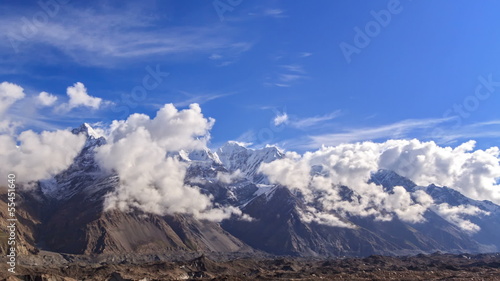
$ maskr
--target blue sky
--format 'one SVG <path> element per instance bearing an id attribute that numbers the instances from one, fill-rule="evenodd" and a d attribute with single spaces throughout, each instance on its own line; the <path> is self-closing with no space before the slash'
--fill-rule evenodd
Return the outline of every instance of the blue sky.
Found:
<path id="1" fill-rule="evenodd" d="M 1 80 L 22 86 L 27 97 L 13 104 L 6 114 L 24 125 L 17 129 L 46 130 L 79 126 L 83 122 L 110 122 L 136 112 L 152 115 L 166 102 L 185 109 L 192 102 L 200 103 L 205 116 L 217 119 L 212 131 L 212 146 L 216 147 L 229 140 L 237 140 L 259 146 L 269 143 L 300 151 L 341 143 L 367 140 L 380 141 L 397 138 L 416 138 L 453 146 L 474 138 L 478 148 L 497 146 L 500 135 L 500 32 L 499 3 L 494 1 L 473 2 L 469 1 L 295 1 L 276 0 L 240 1 L 146 1 L 124 4 L 120 1 L 42 1 L 43 5 L 30 1 L 2 1 L 0 8 L 0 72 Z M 67 88 L 81 81 L 90 96 L 103 99 L 98 107 L 69 106 Z M 34 99 L 42 90 L 58 98 L 54 105 L 42 107 Z"/>

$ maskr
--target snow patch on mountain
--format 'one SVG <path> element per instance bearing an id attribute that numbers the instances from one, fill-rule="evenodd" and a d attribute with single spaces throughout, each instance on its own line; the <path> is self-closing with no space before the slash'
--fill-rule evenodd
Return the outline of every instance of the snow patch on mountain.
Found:
<path id="1" fill-rule="evenodd" d="M 274 146 L 269 146 L 259 149 L 249 149 L 237 142 L 229 142 L 217 150 L 216 154 L 226 169 L 231 172 L 238 170 L 249 180 L 255 183 L 259 183 L 268 184 L 267 178 L 257 171 L 262 163 L 268 163 L 284 157 L 284 154 L 281 150 Z"/>
<path id="2" fill-rule="evenodd" d="M 276 185 L 257 184 L 258 189 L 254 192 L 253 196 L 258 197 L 264 195 L 265 200 L 269 200 L 273 195 L 276 190 Z"/>
<path id="3" fill-rule="evenodd" d="M 82 133 L 91 138 L 98 139 L 104 136 L 102 135 L 95 130 L 92 126 L 87 123 L 83 123 L 80 127 L 73 129 L 72 132 L 74 134 L 78 134 Z"/>
<path id="4" fill-rule="evenodd" d="M 60 200 L 66 200 L 83 191 L 88 192 L 100 178 L 105 177 L 95 160 L 95 149 L 100 146 L 106 143 L 106 139 L 99 134 L 88 124 L 84 123 L 79 127 L 72 130 L 72 134 L 86 136 L 85 144 L 80 152 L 75 158 L 73 162 L 68 168 L 57 175 L 51 178 L 39 181 L 40 187 L 43 194 L 49 198 Z"/>

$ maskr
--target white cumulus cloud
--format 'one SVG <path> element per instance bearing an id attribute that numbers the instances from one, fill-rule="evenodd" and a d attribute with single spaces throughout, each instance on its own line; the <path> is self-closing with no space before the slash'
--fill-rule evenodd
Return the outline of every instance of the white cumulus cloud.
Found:
<path id="1" fill-rule="evenodd" d="M 83 83 L 78 82 L 73 85 L 67 88 L 67 94 L 69 98 L 68 103 L 62 104 L 61 108 L 68 111 L 74 108 L 79 107 L 88 107 L 93 109 L 97 109 L 105 103 L 102 98 L 90 96 L 87 92 L 87 90 Z"/>
<path id="2" fill-rule="evenodd" d="M 24 89 L 18 85 L 12 83 L 6 82 L 2 82 L 0 85 L 0 133 L 5 133 L 10 135 L 14 135 L 15 130 L 22 124 L 20 122 L 12 121 L 6 113 L 11 106 L 17 101 L 23 99 L 25 96 Z"/>
<path id="3" fill-rule="evenodd" d="M 18 100 L 23 99 L 25 96 L 24 89 L 21 87 L 15 84 L 7 82 L 2 82 L 0 85 L 0 116 L 2 116 L 7 110 L 10 106 Z"/>
<path id="4" fill-rule="evenodd" d="M 48 178 L 57 174 L 70 166 L 77 155 L 81 150 L 85 141 L 85 137 L 72 134 L 71 132 L 64 130 L 59 130 L 51 132 L 45 131 L 41 133 L 36 133 L 32 131 L 23 131 L 17 138 L 6 135 L 0 135 L 0 173 L 4 175 L 11 173 L 16 173 L 16 181 L 23 183 L 28 183 L 39 180 Z"/>
<path id="5" fill-rule="evenodd" d="M 391 140 L 379 145 L 380 149 L 379 167 L 393 171 L 410 179 L 420 185 L 428 185 L 432 183 L 453 188 L 471 198 L 479 200 L 491 200 L 500 204 L 500 185 L 496 182 L 500 177 L 499 147 L 493 147 L 486 150 L 474 150 L 475 142 L 469 141 L 455 148 L 447 147 L 441 147 L 433 142 L 423 142 L 415 140 Z"/>
<path id="6" fill-rule="evenodd" d="M 197 218 L 218 221 L 229 217 L 233 214 L 241 215 L 239 208 L 214 206 L 211 196 L 203 194 L 198 187 L 190 185 L 184 182 L 188 164 L 181 161 L 174 157 L 167 156 L 168 152 L 183 150 L 204 149 L 210 137 L 209 132 L 214 123 L 213 119 L 204 117 L 198 104 L 193 104 L 187 109 L 179 111 L 171 104 L 167 104 L 157 112 L 156 118 L 151 119 L 148 115 L 138 114 L 132 114 L 126 121 L 113 121 L 107 143 L 97 150 L 97 159 L 103 168 L 117 172 L 120 178 L 120 185 L 115 191 L 107 195 L 105 206 L 107 210 L 116 208 L 125 211 L 135 208 L 143 211 L 162 215 L 178 213 L 190 214 Z"/>
<path id="7" fill-rule="evenodd" d="M 465 230 L 474 230 L 474 226 L 461 216 L 464 214 L 479 214 L 463 208 L 459 212 L 452 207 L 442 205 L 436 207 L 431 197 L 422 190 L 408 192 L 405 188 L 398 186 L 389 191 L 374 183 L 368 183 L 372 173 L 382 169 L 388 169 L 408 178 L 420 185 L 436 184 L 453 188 L 474 199 L 487 199 L 500 203 L 500 186 L 496 183 L 500 176 L 499 150 L 495 147 L 485 150 L 474 150 L 474 142 L 467 142 L 455 148 L 441 147 L 433 142 L 423 142 L 416 140 L 390 140 L 383 143 L 365 142 L 324 147 L 314 152 L 307 152 L 302 155 L 289 151 L 285 158 L 260 165 L 260 171 L 266 175 L 271 182 L 283 185 L 295 192 L 301 192 L 308 207 L 314 206 L 315 211 L 309 210 L 309 216 L 304 216 L 309 220 L 317 220 L 320 214 L 324 217 L 333 212 L 340 215 L 372 216 L 377 220 L 390 220 L 395 217 L 411 223 L 423 222 L 425 212 L 432 207 L 447 219 Z M 352 193 L 346 193 L 343 185 L 352 189 Z M 342 226 L 342 221 L 337 221 L 337 226 Z M 329 224 L 335 224 L 335 220 L 331 220 Z"/>
<path id="8" fill-rule="evenodd" d="M 54 104 L 57 100 L 58 99 L 57 96 L 51 94 L 44 91 L 43 90 L 36 98 L 38 103 L 43 106 L 50 106 Z"/>
<path id="9" fill-rule="evenodd" d="M 332 211 L 341 215 L 372 216 L 377 220 L 391 220 L 395 215 L 404 221 L 417 222 L 423 221 L 423 214 L 428 207 L 411 198 L 420 196 L 419 194 L 411 194 L 401 187 L 395 187 L 393 193 L 386 191 L 379 185 L 368 183 L 372 171 L 377 171 L 377 157 L 375 143 L 364 143 L 340 145 L 335 147 L 325 147 L 315 152 L 308 152 L 303 155 L 299 155 L 295 153 L 287 153 L 285 158 L 261 165 L 260 170 L 269 177 L 270 181 L 289 187 L 294 191 L 298 191 L 304 196 L 306 203 L 320 205 L 319 211 L 328 213 Z M 343 194 L 342 186 L 348 186 L 354 193 L 350 195 Z"/>

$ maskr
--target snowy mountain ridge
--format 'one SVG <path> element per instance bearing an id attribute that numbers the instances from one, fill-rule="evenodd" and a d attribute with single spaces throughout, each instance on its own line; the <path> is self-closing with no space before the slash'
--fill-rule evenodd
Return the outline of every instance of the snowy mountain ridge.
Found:
<path id="1" fill-rule="evenodd" d="M 438 208 L 429 208 L 425 214 L 425 221 L 417 224 L 408 223 L 395 219 L 385 222 L 374 221 L 372 217 L 340 216 L 335 213 L 312 214 L 303 200 L 302 195 L 278 184 L 271 184 L 264 175 L 258 173 L 259 166 L 284 157 L 284 152 L 275 147 L 266 147 L 259 149 L 248 148 L 238 142 L 228 142 L 214 152 L 207 148 L 198 150 L 170 152 L 165 156 L 174 157 L 187 164 L 186 183 L 199 189 L 205 194 L 209 195 L 215 206 L 229 206 L 237 208 L 255 220 L 245 222 L 232 219 L 223 221 L 221 225 L 226 231 L 257 249 L 272 253 L 279 253 L 309 255 L 353 255 L 378 253 L 387 254 L 403 254 L 436 251 L 458 251 L 458 249 L 470 249 L 470 251 L 491 251 L 500 248 L 500 240 L 497 233 L 500 228 L 500 206 L 488 201 L 473 200 L 450 188 L 433 185 L 419 186 L 408 179 L 388 170 L 380 170 L 372 173 L 371 181 L 384 187 L 385 192 L 393 193 L 396 186 L 401 186 L 411 193 L 421 190 L 430 195 L 436 204 L 448 204 L 452 210 L 467 209 L 479 214 L 475 216 L 465 214 L 458 217 L 453 214 L 440 212 Z M 100 202 L 121 183 L 118 175 L 102 171 L 94 157 L 97 148 L 107 142 L 87 124 L 73 130 L 74 134 L 85 134 L 87 140 L 81 152 L 68 169 L 48 180 L 40 181 L 41 192 L 47 197 L 63 205 L 67 202 Z M 316 215 L 332 215 L 345 222 L 357 226 L 351 229 L 318 224 L 314 220 Z M 465 219 L 482 231 L 467 232 L 460 229 Z M 320 165 L 311 169 L 313 176 L 325 173 Z M 353 192 L 349 187 L 341 187 L 346 196 Z M 259 240 L 254 239 L 262 232 L 267 233 Z M 326 243 L 334 243 L 328 246 L 321 246 Z M 392 229 L 398 229 L 396 235 Z M 279 237 L 274 233 L 281 233 Z M 393 235 L 398 237 L 395 241 Z"/>

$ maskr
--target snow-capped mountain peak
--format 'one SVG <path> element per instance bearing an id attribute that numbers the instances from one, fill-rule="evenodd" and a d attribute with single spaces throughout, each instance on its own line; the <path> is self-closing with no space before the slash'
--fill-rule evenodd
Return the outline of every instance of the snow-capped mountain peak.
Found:
<path id="1" fill-rule="evenodd" d="M 212 161 L 217 164 L 222 164 L 217 154 L 213 152 L 209 149 L 205 148 L 200 150 L 195 150 L 188 153 L 188 158 L 192 161 L 208 161 L 212 162 Z"/>
<path id="2" fill-rule="evenodd" d="M 227 143 L 217 150 L 216 154 L 219 158 L 221 162 L 228 171 L 233 172 L 239 170 L 248 179 L 249 179 L 255 183 L 266 183 L 263 175 L 258 174 L 258 169 L 262 163 L 267 163 L 284 157 L 284 153 L 275 146 L 269 146 L 259 149 L 254 149 L 248 148 L 237 142 L 232 141 Z"/>
<path id="3" fill-rule="evenodd" d="M 450 188 L 431 185 L 426 187 L 418 186 L 409 179 L 388 170 L 375 171 L 370 181 L 384 186 L 390 194 L 395 186 L 404 186 L 409 193 L 421 190 L 430 195 L 437 206 L 429 209 L 424 213 L 425 222 L 411 223 L 398 219 L 387 221 L 375 221 L 372 217 L 342 216 L 335 212 L 315 212 L 314 205 L 308 205 L 301 194 L 293 192 L 287 187 L 269 183 L 267 177 L 257 171 L 261 164 L 284 158 L 284 153 L 273 145 L 255 150 L 237 142 L 229 142 L 213 153 L 209 148 L 186 151 L 170 151 L 165 155 L 182 160 L 187 168 L 184 182 L 210 196 L 215 205 L 236 207 L 253 220 L 227 219 L 220 224 L 221 229 L 258 249 L 275 254 L 361 255 L 377 253 L 403 254 L 444 250 L 492 251 L 500 248 L 498 233 L 500 226 L 500 206 L 488 201 L 473 200 Z M 87 143 L 69 168 L 51 179 L 39 183 L 42 193 L 60 206 L 71 206 L 64 210 L 72 210 L 75 203 L 85 206 L 101 204 L 107 193 L 116 189 L 120 184 L 119 175 L 102 172 L 94 157 L 97 148 L 107 141 L 97 135 L 87 123 L 72 131 L 87 136 Z M 320 223 L 334 216 L 345 222 L 357 226 L 353 229 Z M 350 198 L 351 189 L 345 185 L 339 193 L 343 198 Z M 323 174 L 327 172 L 319 165 L 313 167 L 312 174 Z M 478 230 L 472 233 L 461 229 L 464 225 Z M 296 245 L 287 241 L 297 241 Z"/>
<path id="4" fill-rule="evenodd" d="M 391 170 L 380 169 L 376 172 L 372 173 L 370 181 L 376 184 L 384 186 L 384 188 L 391 190 L 396 186 L 402 186 L 410 192 L 414 190 L 417 185 L 413 182 L 407 178 L 403 177 Z"/>
<path id="5" fill-rule="evenodd" d="M 81 126 L 72 130 L 72 133 L 77 134 L 83 133 L 84 134 L 88 137 L 91 138 L 98 139 L 102 137 L 102 135 L 101 135 L 94 130 L 88 123 L 83 123 Z"/>
<path id="6" fill-rule="evenodd" d="M 61 200 L 67 200 L 76 194 L 85 190 L 95 189 L 96 183 L 103 175 L 99 166 L 94 157 L 96 148 L 106 143 L 106 139 L 98 133 L 87 123 L 84 123 L 77 128 L 72 129 L 72 134 L 82 134 L 87 137 L 85 144 L 79 154 L 74 159 L 69 168 L 52 178 L 40 181 L 40 186 L 43 194 L 50 198 Z"/>
<path id="7" fill-rule="evenodd" d="M 207 148 L 202 148 L 204 149 L 192 150 L 188 151 L 184 150 L 167 152 L 167 156 L 172 157 L 178 157 L 179 160 L 190 163 L 190 165 L 203 165 L 209 167 L 214 165 L 218 166 L 222 165 L 222 164 L 217 154 L 213 152 Z"/>

